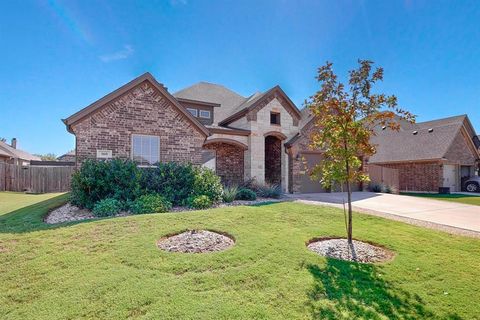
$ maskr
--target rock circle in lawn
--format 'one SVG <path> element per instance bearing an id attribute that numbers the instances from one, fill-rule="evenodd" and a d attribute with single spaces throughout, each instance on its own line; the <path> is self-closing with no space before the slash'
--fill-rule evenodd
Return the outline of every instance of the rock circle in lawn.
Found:
<path id="1" fill-rule="evenodd" d="M 313 239 L 307 243 L 307 248 L 316 253 L 331 258 L 349 261 L 353 261 L 363 263 L 368 263 L 383 262 L 392 260 L 394 256 L 393 252 L 380 246 L 375 245 L 357 240 L 353 240 L 353 244 L 349 245 L 346 238 L 322 238 L 320 239 Z"/>
<path id="2" fill-rule="evenodd" d="M 223 251 L 227 249 L 235 244 L 234 238 L 230 236 L 212 231 L 204 230 L 189 230 L 184 232 L 164 237 L 157 241 L 157 245 L 159 249 L 170 252 L 193 253 L 203 253 Z"/>

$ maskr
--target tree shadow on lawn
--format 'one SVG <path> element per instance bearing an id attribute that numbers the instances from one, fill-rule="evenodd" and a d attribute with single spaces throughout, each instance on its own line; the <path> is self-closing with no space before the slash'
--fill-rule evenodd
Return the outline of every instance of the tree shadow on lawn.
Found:
<path id="1" fill-rule="evenodd" d="M 355 263 L 334 259 L 327 258 L 327 262 L 324 268 L 311 264 L 306 267 L 314 278 L 314 285 L 308 293 L 308 306 L 310 307 L 313 319 L 413 319 L 462 319 L 458 315 L 452 314 L 445 317 L 441 317 L 426 308 L 425 303 L 419 296 L 395 287 L 390 283 L 382 279 L 382 271 L 376 265 Z"/>
<path id="2" fill-rule="evenodd" d="M 55 224 L 48 224 L 43 221 L 44 217 L 52 210 L 61 206 L 68 201 L 68 194 L 64 194 L 27 206 L 23 207 L 13 211 L 0 215 L 0 233 L 23 233 L 48 229 L 52 229 L 85 222 L 88 222 L 88 220 Z"/>

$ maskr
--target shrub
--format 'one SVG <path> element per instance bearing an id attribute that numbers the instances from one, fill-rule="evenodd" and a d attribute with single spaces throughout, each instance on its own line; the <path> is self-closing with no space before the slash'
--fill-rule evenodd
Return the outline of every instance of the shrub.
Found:
<path id="1" fill-rule="evenodd" d="M 141 196 L 135 200 L 130 203 L 130 211 L 135 214 L 156 213 L 168 212 L 172 208 L 172 203 L 165 198 L 161 195 L 157 194 L 147 194 Z"/>
<path id="2" fill-rule="evenodd" d="M 193 196 L 188 199 L 188 206 L 191 208 L 199 209 L 203 209 L 210 208 L 212 205 L 213 204 L 211 199 L 207 196 L 205 195 L 201 195 L 199 196 Z"/>
<path id="3" fill-rule="evenodd" d="M 227 187 L 224 187 L 223 193 L 222 197 L 224 202 L 229 203 L 233 202 L 237 196 L 238 188 L 237 186 L 231 186 Z"/>
<path id="4" fill-rule="evenodd" d="M 110 161 L 86 160 L 78 171 L 72 175 L 71 190 L 71 200 L 73 204 L 82 208 L 93 209 L 94 205 L 99 201 L 108 198 L 114 198 L 120 201 L 125 201 L 134 199 L 140 192 L 139 176 L 140 172 L 134 162 L 127 160 L 114 159 Z"/>
<path id="5" fill-rule="evenodd" d="M 275 198 L 277 199 L 281 197 L 282 193 L 281 186 L 279 185 L 270 185 L 267 184 L 263 185 L 259 185 L 256 192 L 257 196 L 268 198 Z"/>
<path id="6" fill-rule="evenodd" d="M 383 185 L 381 184 L 376 183 L 372 183 L 369 185 L 369 189 L 372 193 L 373 192 L 379 193 L 383 191 Z"/>
<path id="7" fill-rule="evenodd" d="M 195 174 L 195 179 L 194 179 L 192 196 L 206 195 L 213 203 L 218 202 L 222 200 L 223 188 L 221 182 L 220 177 L 215 174 L 215 172 L 210 169 L 201 167 L 199 168 L 194 168 Z"/>
<path id="8" fill-rule="evenodd" d="M 141 176 L 140 183 L 142 190 L 147 193 L 157 193 L 162 195 L 174 204 L 179 205 L 183 203 L 193 192 L 196 172 L 191 164 L 179 164 L 171 162 L 167 163 L 161 163 L 153 168 L 145 168 L 141 169 Z"/>
<path id="9" fill-rule="evenodd" d="M 118 200 L 114 198 L 108 198 L 101 200 L 96 203 L 95 204 L 92 212 L 95 216 L 100 217 L 112 216 L 118 214 L 121 210 L 123 208 L 123 204 Z"/>
<path id="10" fill-rule="evenodd" d="M 256 200 L 257 197 L 255 192 L 249 189 L 245 188 L 240 188 L 237 193 L 237 195 L 236 199 L 241 200 L 247 200 L 252 201 Z"/>
<path id="11" fill-rule="evenodd" d="M 395 187 L 390 185 L 384 185 L 383 190 L 384 193 L 397 193 L 397 191 Z"/>

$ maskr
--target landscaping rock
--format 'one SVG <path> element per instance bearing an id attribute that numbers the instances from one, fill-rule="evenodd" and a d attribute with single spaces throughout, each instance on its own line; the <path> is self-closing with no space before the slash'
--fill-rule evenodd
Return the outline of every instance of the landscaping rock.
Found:
<path id="1" fill-rule="evenodd" d="M 74 221 L 78 221 L 88 219 L 98 218 L 91 213 L 91 211 L 85 209 L 81 209 L 68 203 L 52 211 L 45 217 L 44 222 L 51 224 L 61 223 Z M 213 208 L 218 208 L 234 206 L 247 205 L 255 205 L 264 203 L 286 201 L 281 199 L 257 198 L 258 199 L 253 201 L 241 200 L 236 200 L 230 203 L 219 203 L 211 207 Z M 200 210 L 181 206 L 171 208 L 170 212 L 183 212 L 187 211 Z M 130 215 L 130 212 L 121 212 L 115 216 L 117 217 Z"/>
<path id="2" fill-rule="evenodd" d="M 76 221 L 95 218 L 95 217 L 89 210 L 81 209 L 69 203 L 68 203 L 60 207 L 51 211 L 46 217 L 44 221 L 49 224 L 53 224 L 65 222 Z"/>
<path id="3" fill-rule="evenodd" d="M 307 245 L 308 249 L 321 255 L 331 258 L 366 263 L 383 262 L 393 259 L 394 253 L 384 248 L 360 241 L 354 240 L 352 246 L 348 244 L 347 238 L 338 238 L 336 239 L 322 239 L 311 242 Z"/>
<path id="4" fill-rule="evenodd" d="M 234 240 L 231 238 L 215 232 L 204 230 L 190 230 L 185 232 L 160 239 L 157 243 L 157 245 L 160 249 L 171 252 L 194 253 L 201 253 L 222 251 L 234 245 Z"/>

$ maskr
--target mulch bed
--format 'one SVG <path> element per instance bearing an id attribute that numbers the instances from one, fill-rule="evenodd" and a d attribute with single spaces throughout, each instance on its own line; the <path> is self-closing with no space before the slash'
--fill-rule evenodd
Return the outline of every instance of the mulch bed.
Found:
<path id="1" fill-rule="evenodd" d="M 216 232 L 205 230 L 190 230 L 174 235 L 165 237 L 159 240 L 157 243 L 158 248 L 170 252 L 193 253 L 202 253 L 222 251 L 227 249 L 235 244 L 235 241 L 230 237 Z"/>
<path id="2" fill-rule="evenodd" d="M 336 259 L 366 263 L 385 262 L 393 259 L 394 253 L 391 251 L 382 247 L 356 240 L 353 240 L 353 244 L 349 245 L 346 238 L 327 238 L 323 239 L 314 239 L 307 244 L 307 248 L 312 251 L 323 256 Z"/>

